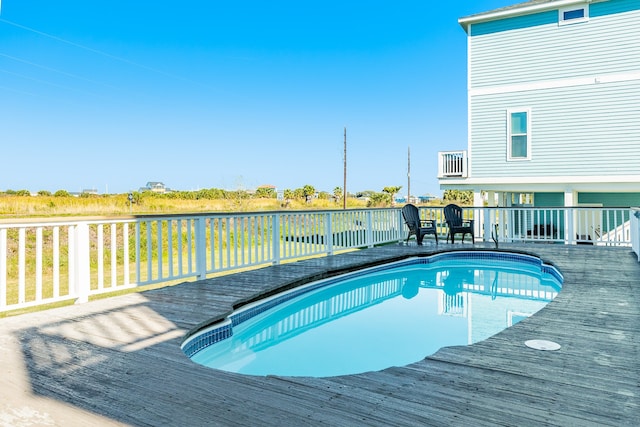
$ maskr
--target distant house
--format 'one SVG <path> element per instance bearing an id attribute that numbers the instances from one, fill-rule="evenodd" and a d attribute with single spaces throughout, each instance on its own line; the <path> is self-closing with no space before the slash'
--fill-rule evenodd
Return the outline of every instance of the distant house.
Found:
<path id="1" fill-rule="evenodd" d="M 398 196 L 394 199 L 395 203 L 403 204 L 406 203 L 410 203 L 414 204 L 419 203 L 427 203 L 433 200 L 437 199 L 437 197 L 430 194 L 425 194 L 427 195 L 415 196 L 411 196 L 409 199 L 405 196 Z"/>
<path id="2" fill-rule="evenodd" d="M 468 35 L 468 133 L 467 150 L 439 152 L 438 180 L 442 190 L 473 190 L 475 205 L 482 205 L 482 192 L 487 192 L 490 205 L 497 201 L 499 206 L 586 206 L 623 207 L 640 205 L 640 35 L 640 0 L 573 1 L 569 0 L 533 0 L 527 2 L 462 18 L 458 21 Z"/>
<path id="3" fill-rule="evenodd" d="M 96 195 L 98 194 L 98 190 L 96 189 L 83 189 L 82 192 L 82 194 Z"/>
<path id="4" fill-rule="evenodd" d="M 418 196 L 419 202 L 422 203 L 426 203 L 434 200 L 438 198 L 437 197 L 431 194 L 425 194 L 427 195 Z"/>
<path id="5" fill-rule="evenodd" d="M 257 187 L 259 189 L 265 189 L 277 191 L 277 187 L 274 185 L 269 184 L 265 184 Z"/>
<path id="6" fill-rule="evenodd" d="M 149 191 L 157 193 L 164 193 L 173 191 L 170 188 L 166 187 L 164 183 L 160 182 L 147 182 L 146 186 L 139 189 L 140 192 Z"/>

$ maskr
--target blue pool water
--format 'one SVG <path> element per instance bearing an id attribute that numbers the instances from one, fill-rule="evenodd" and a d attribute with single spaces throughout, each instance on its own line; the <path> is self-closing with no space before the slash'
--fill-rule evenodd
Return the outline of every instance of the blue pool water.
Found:
<path id="1" fill-rule="evenodd" d="M 544 264 L 537 258 L 524 255 L 481 251 L 443 253 L 426 258 L 414 258 L 313 283 L 242 308 L 226 320 L 194 335 L 183 343 L 182 349 L 193 361 L 212 368 L 252 375 L 273 375 L 322 377 L 357 373 L 405 365 L 418 361 L 446 346 L 471 344 L 485 339 L 537 312 L 555 297 L 561 288 L 562 276 L 555 268 Z"/>

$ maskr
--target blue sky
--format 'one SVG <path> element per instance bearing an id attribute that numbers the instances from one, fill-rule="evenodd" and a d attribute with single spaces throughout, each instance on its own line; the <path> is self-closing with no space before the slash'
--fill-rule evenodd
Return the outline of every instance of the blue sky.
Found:
<path id="1" fill-rule="evenodd" d="M 437 179 L 437 151 L 467 148 L 466 35 L 457 22 L 460 17 L 518 3 L 514 0 L 428 2 L 423 0 L 354 2 L 334 1 L 219 1 L 215 0 L 151 1 L 111 0 L 0 0 L 0 190 L 80 190 L 94 187 L 100 192 L 121 193 L 137 189 L 149 181 L 161 181 L 171 188 L 188 191 L 200 188 L 251 189 L 267 183 L 282 189 L 294 189 L 309 184 L 324 192 L 343 186 L 343 128 L 347 127 L 347 191 L 354 192 L 399 185 L 407 189 L 407 150 L 411 149 L 411 193 L 440 195 Z"/>

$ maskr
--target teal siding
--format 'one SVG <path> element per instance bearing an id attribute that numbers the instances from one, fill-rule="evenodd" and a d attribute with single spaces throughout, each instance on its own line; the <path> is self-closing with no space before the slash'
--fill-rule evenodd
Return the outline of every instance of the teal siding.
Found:
<path id="1" fill-rule="evenodd" d="M 523 29 L 550 24 L 558 24 L 558 8 L 544 12 L 528 15 L 508 18 L 474 24 L 470 26 L 469 34 L 472 36 L 478 36 Z M 590 4 L 589 17 L 599 17 L 628 12 L 636 10 L 640 10 L 640 0 L 612 0 L 603 2 Z"/>
<path id="2" fill-rule="evenodd" d="M 534 207 L 564 207 L 564 193 L 534 193 Z"/>
<path id="3" fill-rule="evenodd" d="M 470 32 L 472 36 L 486 35 L 501 32 L 521 29 L 548 24 L 557 23 L 558 21 L 558 14 L 557 10 L 535 14 L 505 19 L 475 24 L 471 25 Z"/>
<path id="4" fill-rule="evenodd" d="M 610 2 L 590 4 L 590 19 L 586 22 L 559 26 L 557 11 L 552 11 L 555 18 L 550 24 L 541 19 L 539 25 L 477 35 L 472 25 L 472 35 L 469 40 L 470 85 L 472 89 L 514 84 L 532 83 L 544 81 L 636 71 L 640 70 L 640 0 L 615 0 Z M 509 27 L 509 19 L 474 25 L 478 26 L 491 25 Z"/>
<path id="5" fill-rule="evenodd" d="M 640 192 L 635 193 L 578 193 L 578 204 L 602 204 L 603 207 L 636 207 L 640 206 Z"/>
<path id="6" fill-rule="evenodd" d="M 629 12 L 635 10 L 640 10 L 640 0 L 611 0 L 606 2 L 596 3 L 590 5 L 590 17 L 597 17 L 619 13 Z"/>

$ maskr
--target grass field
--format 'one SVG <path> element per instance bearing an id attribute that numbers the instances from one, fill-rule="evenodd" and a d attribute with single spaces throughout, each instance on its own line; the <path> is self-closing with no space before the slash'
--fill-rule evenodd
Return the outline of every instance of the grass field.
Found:
<path id="1" fill-rule="evenodd" d="M 0 196 L 0 219 L 5 219 L 33 217 L 70 216 L 112 216 L 150 214 L 171 214 L 176 213 L 260 211 L 291 209 L 339 209 L 342 205 L 329 200 L 314 199 L 311 203 L 307 203 L 302 200 L 292 200 L 285 206 L 283 201 L 267 198 L 233 199 L 207 199 L 193 200 L 152 197 L 142 197 L 138 203 L 129 204 L 126 194 L 118 195 L 83 197 L 27 196 Z M 361 208 L 366 207 L 366 202 L 358 199 L 349 199 L 347 208 Z"/>

